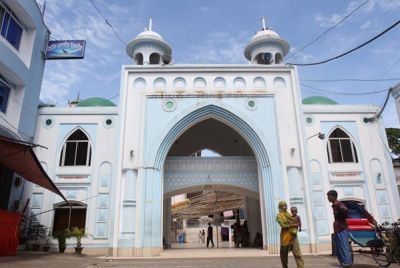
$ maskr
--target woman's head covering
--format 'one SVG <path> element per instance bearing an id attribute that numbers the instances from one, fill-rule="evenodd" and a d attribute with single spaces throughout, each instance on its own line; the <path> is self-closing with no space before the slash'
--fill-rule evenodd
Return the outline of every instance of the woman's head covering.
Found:
<path id="1" fill-rule="evenodd" d="M 287 207 L 287 202 L 283 200 L 284 201 L 280 201 L 278 205 L 278 209 L 281 211 L 282 206 L 286 205 Z"/>

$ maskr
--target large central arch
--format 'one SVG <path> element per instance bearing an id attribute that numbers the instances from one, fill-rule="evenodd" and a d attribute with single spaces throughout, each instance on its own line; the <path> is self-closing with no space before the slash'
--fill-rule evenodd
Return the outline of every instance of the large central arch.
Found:
<path id="1" fill-rule="evenodd" d="M 144 179 L 151 178 L 151 183 L 142 181 L 142 188 L 145 193 L 144 203 L 140 209 L 143 216 L 139 225 L 145 229 L 140 231 L 136 239 L 135 246 L 139 248 L 161 248 L 162 242 L 162 212 L 163 192 L 163 188 L 154 188 L 155 185 L 163 185 L 163 173 L 164 163 L 168 153 L 175 140 L 188 129 L 201 121 L 211 118 L 222 122 L 237 131 L 246 141 L 252 149 L 256 157 L 259 182 L 261 204 L 262 224 L 264 248 L 269 250 L 270 253 L 277 253 L 279 242 L 279 232 L 274 215 L 276 210 L 275 207 L 277 199 L 273 192 L 273 184 L 279 182 L 280 178 L 273 179 L 272 173 L 276 174 L 279 172 L 272 172 L 270 162 L 265 144 L 260 137 L 261 131 L 257 131 L 257 127 L 253 124 L 250 119 L 243 115 L 237 116 L 238 112 L 233 113 L 231 107 L 222 107 L 215 104 L 207 104 L 202 106 L 198 105 L 194 108 L 178 117 L 170 128 L 160 135 L 164 137 L 154 155 L 150 155 L 146 162 L 146 166 L 151 168 L 142 169 Z M 149 186 L 153 188 L 150 192 Z M 275 171 L 280 169 L 275 167 Z"/>

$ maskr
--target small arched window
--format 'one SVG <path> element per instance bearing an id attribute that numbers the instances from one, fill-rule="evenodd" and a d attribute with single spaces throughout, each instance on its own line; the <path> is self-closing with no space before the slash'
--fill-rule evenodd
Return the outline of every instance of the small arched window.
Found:
<path id="1" fill-rule="evenodd" d="M 141 53 L 137 53 L 135 56 L 135 63 L 138 65 L 143 65 L 143 55 Z"/>
<path id="2" fill-rule="evenodd" d="M 275 62 L 276 64 L 280 64 L 282 61 L 282 55 L 280 53 L 276 53 L 275 56 Z"/>
<path id="3" fill-rule="evenodd" d="M 338 163 L 349 162 L 358 163 L 357 151 L 353 142 L 349 136 L 345 132 L 339 128 L 336 128 L 331 134 L 328 139 L 327 150 L 329 163 Z"/>
<path id="4" fill-rule="evenodd" d="M 60 166 L 90 166 L 91 162 L 91 148 L 90 144 L 89 139 L 83 131 L 78 129 L 70 135 L 63 146 L 61 151 L 60 162 Z"/>
<path id="5" fill-rule="evenodd" d="M 157 53 L 152 53 L 150 56 L 149 61 L 150 59 L 150 64 L 160 64 L 160 60 L 161 58 L 159 54 Z"/>

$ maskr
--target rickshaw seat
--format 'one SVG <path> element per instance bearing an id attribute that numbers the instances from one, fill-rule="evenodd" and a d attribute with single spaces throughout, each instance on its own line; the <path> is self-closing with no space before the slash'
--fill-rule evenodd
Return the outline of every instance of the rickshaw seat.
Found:
<path id="1" fill-rule="evenodd" d="M 348 230 L 351 231 L 366 231 L 373 230 L 373 228 L 368 219 L 363 218 L 361 219 L 347 219 Z"/>
<path id="2" fill-rule="evenodd" d="M 347 222 L 349 234 L 352 241 L 362 247 L 368 247 L 372 245 L 371 243 L 374 243 L 376 239 L 377 239 L 376 234 L 374 229 L 368 220 L 369 219 L 347 219 Z"/>

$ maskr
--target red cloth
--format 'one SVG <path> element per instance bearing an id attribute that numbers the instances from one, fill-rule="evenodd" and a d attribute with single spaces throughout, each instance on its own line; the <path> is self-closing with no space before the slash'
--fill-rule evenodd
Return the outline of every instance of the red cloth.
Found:
<path id="1" fill-rule="evenodd" d="M 363 218 L 361 219 L 347 219 L 348 230 L 353 231 L 355 231 L 360 230 L 358 231 L 367 230 L 372 230 L 373 228 L 370 224 L 368 220 Z"/>
<path id="2" fill-rule="evenodd" d="M 21 214 L 16 212 L 10 212 L 0 209 L 0 256 L 15 256 L 17 251 L 18 243 L 19 231 L 19 227 L 21 219 Z"/>

